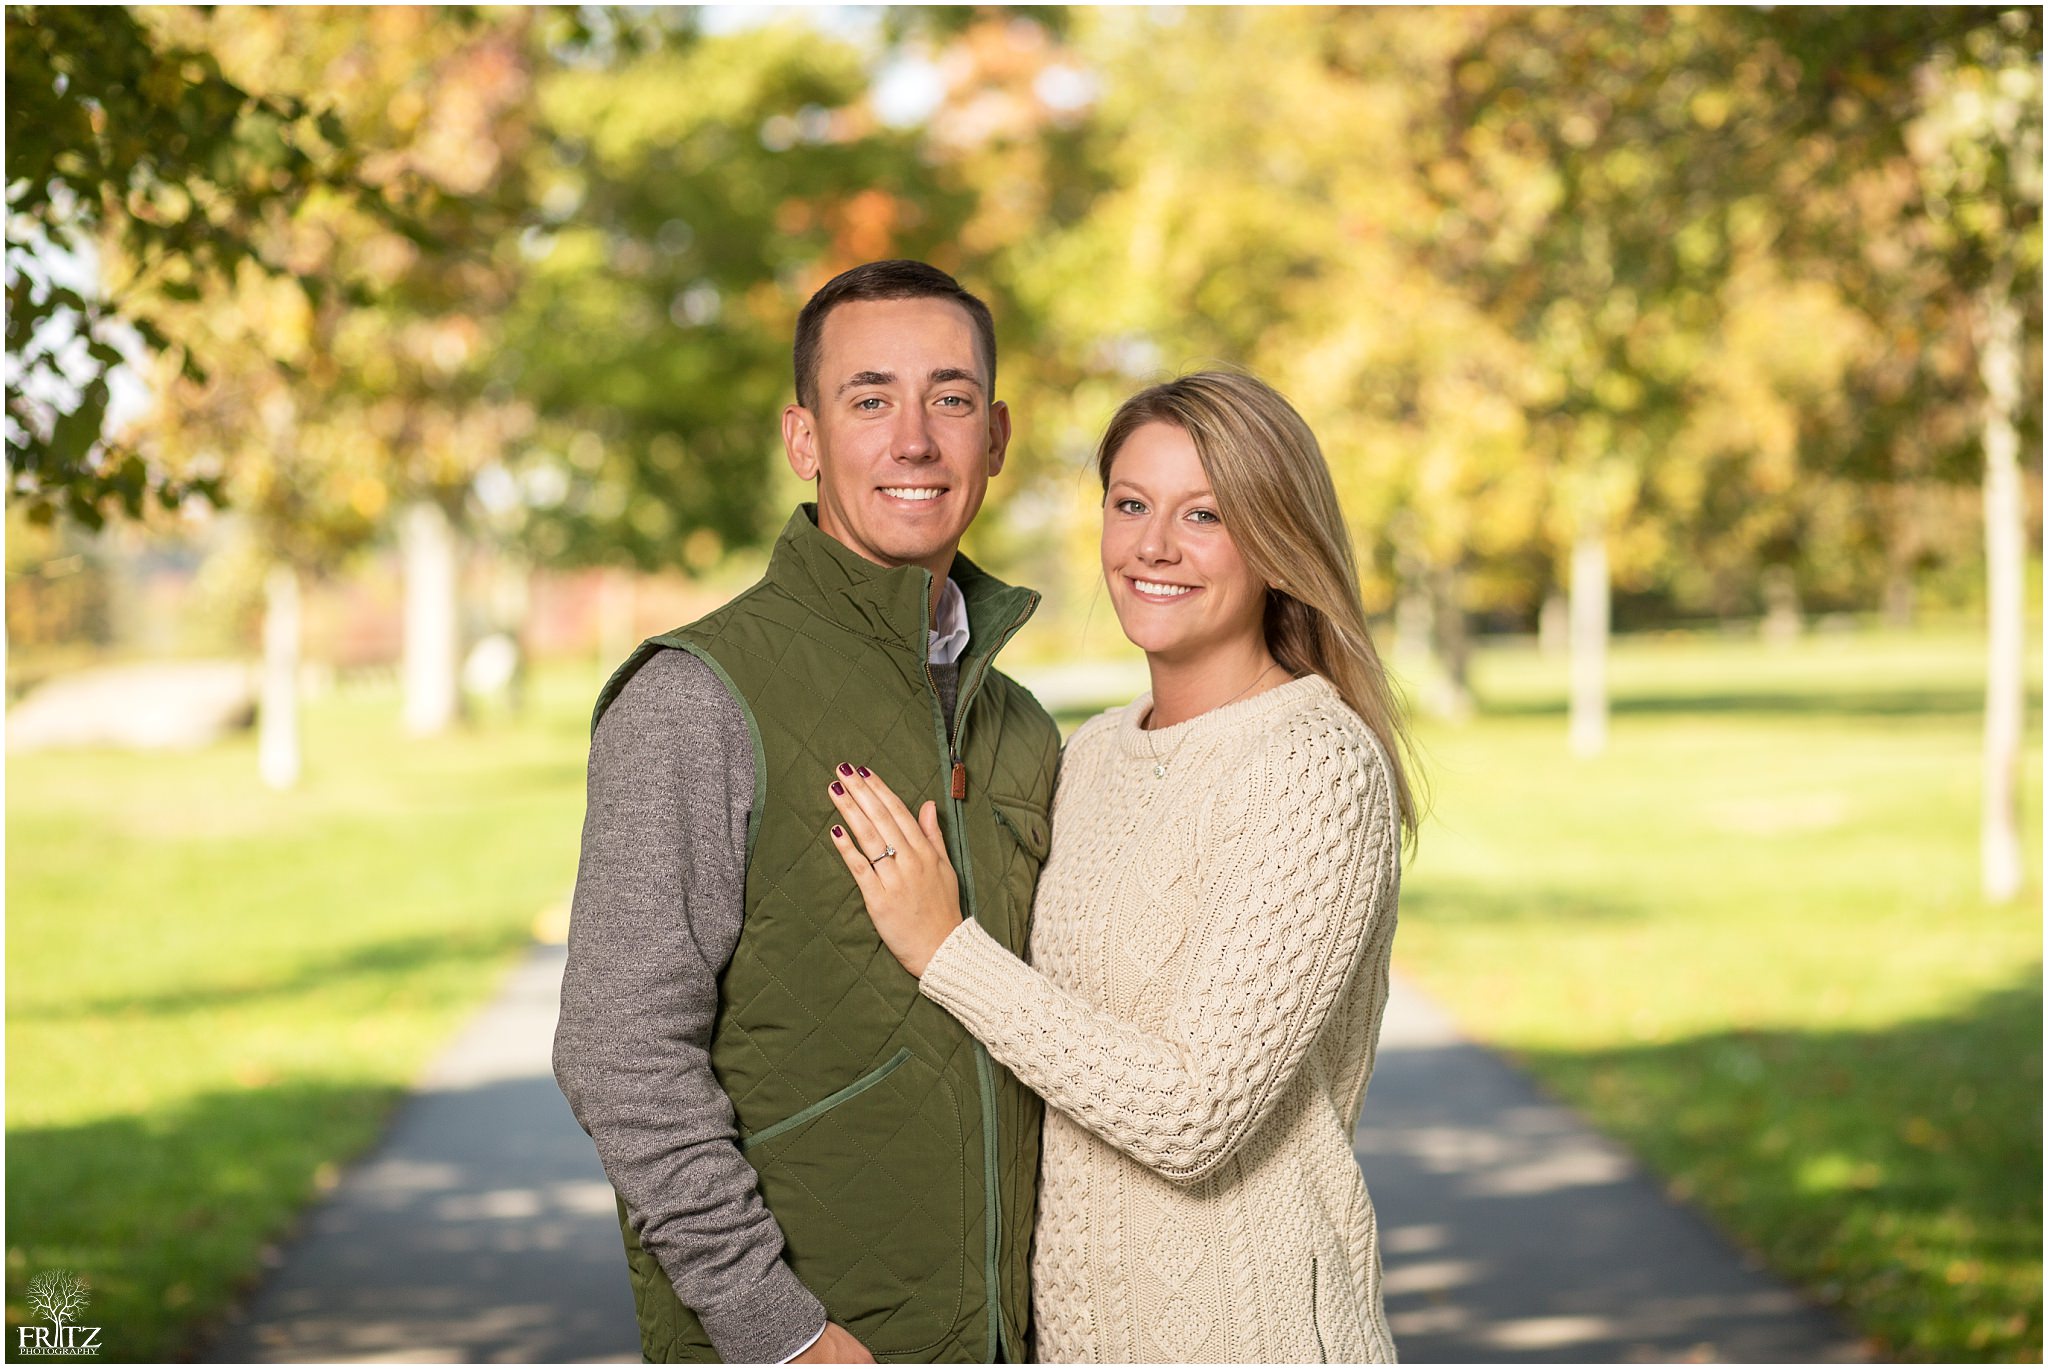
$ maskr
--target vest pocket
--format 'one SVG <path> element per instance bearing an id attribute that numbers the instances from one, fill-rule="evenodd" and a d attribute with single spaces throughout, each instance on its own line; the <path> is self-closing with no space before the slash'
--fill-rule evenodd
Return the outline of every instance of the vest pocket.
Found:
<path id="1" fill-rule="evenodd" d="M 1049 851 L 1049 822 L 1044 810 L 1023 800 L 991 795 L 990 802 L 999 825 L 1035 864 L 1042 864 Z"/>
<path id="2" fill-rule="evenodd" d="M 874 1068 L 788 1117 L 750 1134 L 740 1144 L 759 1175 L 761 1195 L 784 1233 L 793 1272 L 824 1302 L 828 1312 L 880 1357 L 916 1358 L 959 1337 L 970 1255 L 978 1266 L 980 1249 L 968 1250 L 967 1216 L 980 1202 L 970 1202 L 968 1181 L 981 1173 L 978 1140 L 969 1166 L 969 1136 L 957 1082 L 905 1045 Z"/>
<path id="3" fill-rule="evenodd" d="M 1001 910 L 991 909 L 979 917 L 984 927 L 1018 955 L 1025 955 L 1033 899 L 1039 874 L 1049 849 L 1050 825 L 1044 809 L 1028 802 L 1000 795 L 990 795 L 988 805 L 994 817 L 994 879 L 982 886 L 1001 900 Z"/>
<path id="4" fill-rule="evenodd" d="M 782 1120 L 744 1138 L 741 1143 L 742 1152 L 749 1151 L 828 1112 L 864 1092 L 887 1077 L 911 1058 L 910 1048 L 902 1047 L 885 1063 L 842 1088 Z"/>

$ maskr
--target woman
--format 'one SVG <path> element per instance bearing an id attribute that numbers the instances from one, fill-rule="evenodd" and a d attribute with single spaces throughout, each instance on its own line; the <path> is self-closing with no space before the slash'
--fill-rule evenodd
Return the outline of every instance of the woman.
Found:
<path id="1" fill-rule="evenodd" d="M 843 822 L 831 830 L 885 943 L 920 985 L 1047 1103 L 1032 1283 L 1038 1354 L 1047 1361 L 1393 1361 L 1382 1305 L 1376 1223 L 1349 1144 L 1378 1040 L 1398 895 L 1400 838 L 1417 820 L 1399 756 L 1405 741 L 1387 678 L 1367 634 L 1352 554 L 1324 460 L 1309 428 L 1279 394 L 1249 376 L 1210 372 L 1148 388 L 1122 405 L 1100 443 L 1103 570 L 1122 629 L 1147 655 L 1152 691 L 1081 726 L 1066 748 L 1056 792 L 1051 853 L 1037 885 L 1029 965 L 965 921 L 933 804 L 913 816 L 880 778 L 860 769 L 831 783 Z"/>

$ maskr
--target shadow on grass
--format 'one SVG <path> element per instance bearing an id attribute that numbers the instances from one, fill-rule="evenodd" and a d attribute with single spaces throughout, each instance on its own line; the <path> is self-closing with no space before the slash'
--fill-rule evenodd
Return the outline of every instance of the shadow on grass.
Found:
<path id="1" fill-rule="evenodd" d="M 1516 1058 L 1672 1179 L 1674 1189 L 1747 1238 L 1776 1267 L 1832 1301 L 1907 1359 L 2039 1361 L 2041 1347 L 2042 983 L 2038 964 L 2018 982 L 1974 999 L 1948 1014 L 1873 1030 L 1720 1032 L 1665 1044 L 1586 1052 L 1525 1052 Z"/>
<path id="2" fill-rule="evenodd" d="M 492 962 L 532 940 L 529 929 L 512 926 L 446 932 L 374 943 L 328 959 L 309 961 L 285 973 L 256 983 L 191 987 L 156 993 L 130 993 L 101 998 L 79 998 L 37 1009 L 41 1021 L 169 1016 L 197 1013 L 267 1001 L 292 999 L 313 991 L 330 991 L 354 981 L 389 982 L 400 976 L 439 965 Z"/>
<path id="3" fill-rule="evenodd" d="M 1860 717 L 1911 717 L 1948 718 L 1973 716 L 1983 711 L 1982 689 L 1920 689 L 1912 690 L 1783 691 L 1616 694 L 1610 699 L 1610 711 L 1617 715 L 1667 716 L 1692 714 L 1821 715 Z M 1561 696 L 1506 700 L 1479 700 L 1482 714 L 1500 718 L 1566 716 L 1568 702 Z M 2029 691 L 2028 709 L 2039 710 L 2041 699 L 2039 691 Z"/>
<path id="4" fill-rule="evenodd" d="M 218 1310 L 259 1269 L 259 1251 L 320 1189 L 325 1167 L 370 1145 L 402 1091 L 337 1083 L 299 1082 L 206 1094 L 175 1110 L 68 1126 L 10 1129 L 6 1135 L 7 1333 L 33 1319 L 25 1301 L 28 1281 L 46 1269 L 63 1267 L 85 1276 L 92 1288 L 85 1324 L 103 1326 L 103 1358 L 132 1361 L 171 1359 L 186 1349 L 193 1320 Z"/>

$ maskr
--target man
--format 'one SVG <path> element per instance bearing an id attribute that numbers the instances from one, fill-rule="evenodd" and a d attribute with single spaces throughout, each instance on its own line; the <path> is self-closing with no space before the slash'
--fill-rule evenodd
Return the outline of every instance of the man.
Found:
<path id="1" fill-rule="evenodd" d="M 1047 823 L 1059 738 L 1050 717 L 990 661 L 1035 609 L 1037 594 L 998 583 L 955 552 L 1008 448 L 1010 414 L 993 396 L 996 348 L 987 308 L 940 270 L 895 260 L 863 265 L 828 282 L 801 311 L 794 350 L 797 401 L 781 417 L 787 459 L 818 496 L 791 517 L 761 582 L 704 619 L 643 643 L 603 688 L 594 718 L 587 813 L 554 1057 L 556 1077 L 617 1190 L 644 1355 L 654 1361 L 1025 1360 L 1030 1252 L 1041 1107 L 886 953 L 828 836 L 835 767 L 872 766 L 914 805 L 936 799 L 968 915 L 1021 954 Z"/>

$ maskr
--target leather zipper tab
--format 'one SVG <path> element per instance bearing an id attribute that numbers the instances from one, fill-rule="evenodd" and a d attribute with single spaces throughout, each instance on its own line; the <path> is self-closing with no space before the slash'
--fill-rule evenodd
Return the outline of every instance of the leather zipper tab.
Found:
<path id="1" fill-rule="evenodd" d="M 955 756 L 952 763 L 950 797 L 955 800 L 964 800 L 967 796 L 967 772 L 963 763 Z"/>

